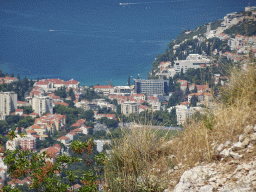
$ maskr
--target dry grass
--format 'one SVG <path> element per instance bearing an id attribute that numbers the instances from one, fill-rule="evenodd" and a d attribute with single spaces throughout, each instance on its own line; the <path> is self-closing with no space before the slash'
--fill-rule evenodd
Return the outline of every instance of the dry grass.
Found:
<path id="1" fill-rule="evenodd" d="M 114 140 L 112 146 L 113 146 L 113 150 L 105 168 L 105 177 L 107 185 L 106 189 L 110 191 L 162 191 L 166 186 L 169 179 L 166 173 L 171 166 L 171 163 L 165 155 L 170 154 L 162 150 L 161 151 L 161 146 L 167 141 L 163 138 L 159 138 L 157 135 L 157 131 L 151 129 L 145 128 L 141 128 L 139 129 L 132 129 L 128 131 L 124 131 L 122 139 Z"/>
<path id="2" fill-rule="evenodd" d="M 229 140 L 230 141 L 238 141 L 238 135 L 243 132 L 243 128 L 247 125 L 252 125 L 256 124 L 256 70 L 255 65 L 245 71 L 234 70 L 231 77 L 231 83 L 222 90 L 222 103 L 216 104 L 216 110 L 208 111 L 205 118 L 203 118 L 199 121 L 193 121 L 186 125 L 185 124 L 185 129 L 179 137 L 175 138 L 173 144 L 169 146 L 171 153 L 175 155 L 175 159 L 174 163 L 178 163 L 182 162 L 185 168 L 192 167 L 199 162 L 210 162 L 216 160 L 215 152 L 216 148 L 219 144 Z"/>
<path id="3" fill-rule="evenodd" d="M 256 125 L 256 68 L 254 64 L 246 71 L 233 70 L 230 80 L 230 85 L 225 87 L 222 91 L 222 103 L 216 104 L 216 109 L 208 112 L 201 120 L 195 120 L 186 125 L 184 131 L 163 148 L 164 139 L 159 139 L 154 132 L 147 129 L 133 130 L 124 134 L 124 138 L 114 142 L 113 151 L 106 167 L 106 182 L 108 191 L 163 191 L 166 186 L 168 179 L 173 181 L 171 188 L 178 182 L 179 178 L 184 170 L 195 165 L 199 162 L 210 162 L 216 160 L 215 155 L 215 150 L 218 145 L 227 141 L 233 141 L 237 140 L 237 136 L 243 132 L 243 128 L 247 125 Z M 174 171 L 168 175 L 166 171 L 176 165 L 182 161 L 183 168 L 178 171 Z M 176 156 L 172 162 L 166 157 L 172 155 Z"/>

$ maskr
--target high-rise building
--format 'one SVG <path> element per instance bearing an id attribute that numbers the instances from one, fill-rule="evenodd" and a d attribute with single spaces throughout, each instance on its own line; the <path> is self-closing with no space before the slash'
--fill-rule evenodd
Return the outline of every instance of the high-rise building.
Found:
<path id="1" fill-rule="evenodd" d="M 34 112 L 39 114 L 40 117 L 43 113 L 51 113 L 52 115 L 53 111 L 52 100 L 49 96 L 37 96 L 35 95 L 34 97 L 30 98 L 30 101 L 32 105 L 32 110 L 33 108 Z"/>
<path id="2" fill-rule="evenodd" d="M 0 92 L 0 118 L 1 120 L 5 120 L 5 117 L 11 114 L 10 113 L 10 112 L 16 110 L 17 108 L 17 94 L 14 92 Z"/>
<path id="3" fill-rule="evenodd" d="M 151 96 L 156 94 L 159 95 L 163 95 L 163 93 L 169 94 L 168 93 L 168 82 L 167 80 L 153 79 L 134 79 L 135 83 L 135 92 L 138 94 L 143 93 L 141 94 L 146 94 L 147 96 Z"/>

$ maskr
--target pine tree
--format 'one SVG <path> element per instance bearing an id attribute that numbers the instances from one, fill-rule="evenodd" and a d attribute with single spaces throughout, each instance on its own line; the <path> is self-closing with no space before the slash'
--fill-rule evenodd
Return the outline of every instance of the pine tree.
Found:
<path id="1" fill-rule="evenodd" d="M 187 82 L 187 87 L 185 91 L 185 95 L 188 95 L 190 93 L 189 88 L 189 84 Z"/>
<path id="2" fill-rule="evenodd" d="M 128 81 L 127 85 L 130 86 L 130 76 L 128 77 Z"/>

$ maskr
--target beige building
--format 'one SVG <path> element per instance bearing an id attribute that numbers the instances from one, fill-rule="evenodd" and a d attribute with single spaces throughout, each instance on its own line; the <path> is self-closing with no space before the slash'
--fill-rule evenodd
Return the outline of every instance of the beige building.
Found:
<path id="1" fill-rule="evenodd" d="M 181 125 L 185 123 L 196 111 L 202 112 L 203 109 L 200 107 L 190 107 L 182 105 L 179 105 L 175 107 L 176 109 L 177 121 L 177 125 Z"/>
<path id="2" fill-rule="evenodd" d="M 10 112 L 17 109 L 17 94 L 13 92 L 0 92 L 0 119 L 4 121 L 6 116 L 10 115 Z"/>
<path id="3" fill-rule="evenodd" d="M 139 104 L 135 102 L 128 101 L 121 104 L 121 113 L 127 116 L 132 113 L 137 114 L 139 114 Z"/>
<path id="4" fill-rule="evenodd" d="M 34 112 L 39 114 L 40 117 L 43 113 L 51 113 L 52 115 L 53 111 L 53 108 L 52 103 L 53 105 L 52 99 L 48 96 L 39 96 L 35 95 L 34 97 L 30 97 L 29 100 L 29 102 L 32 106 L 32 110 L 33 108 Z"/>

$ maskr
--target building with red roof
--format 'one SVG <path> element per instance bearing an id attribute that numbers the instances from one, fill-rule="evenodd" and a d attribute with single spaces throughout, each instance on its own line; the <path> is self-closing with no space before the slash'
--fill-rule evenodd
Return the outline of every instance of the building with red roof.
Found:
<path id="1" fill-rule="evenodd" d="M 81 83 L 77 81 L 72 79 L 68 81 L 66 81 L 59 79 L 43 79 L 35 83 L 35 87 L 36 86 L 43 88 L 46 91 L 54 91 L 58 89 L 59 88 L 63 87 L 67 88 L 71 88 L 75 89 L 79 88 L 80 84 Z"/>
<path id="2" fill-rule="evenodd" d="M 56 159 L 60 154 L 61 150 L 61 146 L 58 144 L 56 144 L 50 147 L 46 148 L 45 148 L 41 150 L 40 149 L 40 153 L 44 153 L 42 152 L 46 151 L 46 153 L 49 157 L 45 160 L 50 162 L 53 163 L 54 163 Z"/>
<path id="3" fill-rule="evenodd" d="M 96 85 L 98 86 L 94 86 L 95 91 L 99 94 L 102 94 L 103 96 L 107 96 L 111 94 L 114 94 L 114 87 L 110 85 Z"/>
<path id="4" fill-rule="evenodd" d="M 19 80 L 15 77 L 0 77 L 0 81 L 3 83 L 9 84 L 15 82 Z"/>
<path id="5" fill-rule="evenodd" d="M 59 141 L 65 145 L 69 143 L 70 139 L 68 138 L 70 137 L 64 136 L 60 137 L 56 140 Z"/>
<path id="6" fill-rule="evenodd" d="M 23 115 L 23 109 L 16 109 L 15 111 L 15 115 L 19 115 L 19 116 Z"/>

